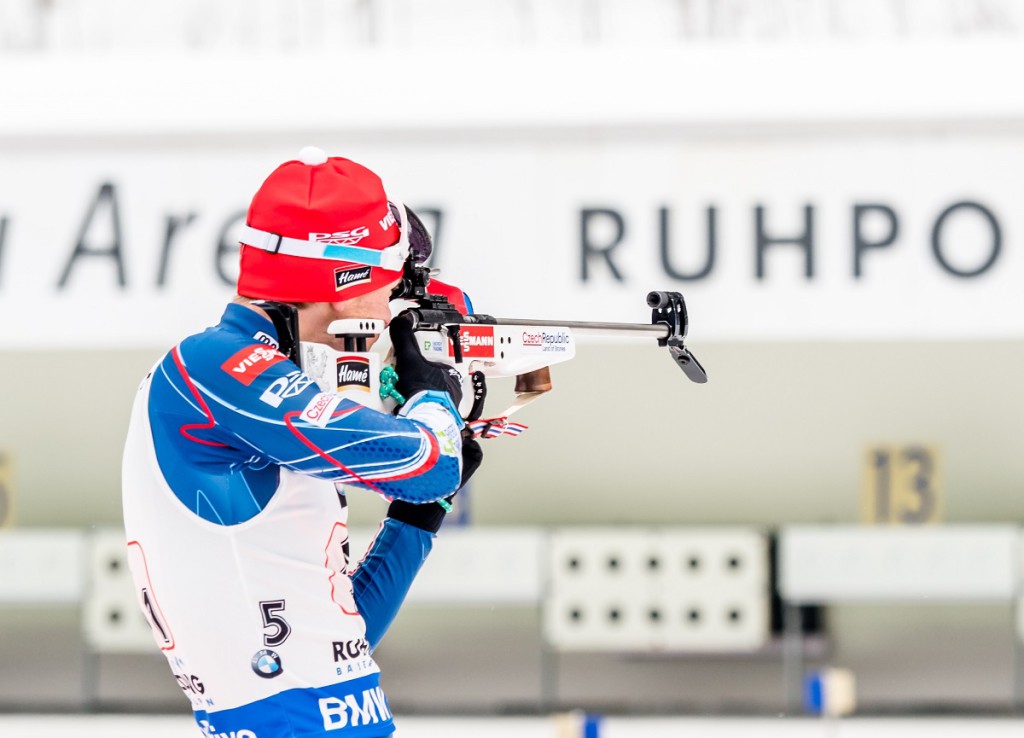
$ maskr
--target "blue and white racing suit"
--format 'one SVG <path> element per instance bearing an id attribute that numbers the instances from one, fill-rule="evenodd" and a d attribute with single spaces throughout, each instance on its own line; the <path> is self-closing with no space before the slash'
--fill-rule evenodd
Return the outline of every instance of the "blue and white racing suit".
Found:
<path id="1" fill-rule="evenodd" d="M 346 498 L 340 485 L 358 485 L 400 500 L 428 503 L 455 492 L 461 476 L 461 420 L 446 393 L 421 392 L 393 416 L 322 391 L 296 365 L 276 350 L 277 333 L 268 318 L 240 304 L 229 304 L 219 325 L 184 340 L 162 359 L 141 384 L 132 415 L 123 464 L 123 503 L 130 564 L 140 604 L 205 735 L 243 738 L 371 737 L 392 734 L 392 718 L 371 653 L 386 631 L 432 544 L 433 534 L 387 517 L 367 553 L 353 570 L 349 565 Z"/>

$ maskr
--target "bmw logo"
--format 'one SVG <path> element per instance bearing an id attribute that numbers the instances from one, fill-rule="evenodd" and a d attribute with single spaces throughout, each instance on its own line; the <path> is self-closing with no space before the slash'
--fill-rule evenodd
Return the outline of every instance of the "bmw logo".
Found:
<path id="1" fill-rule="evenodd" d="M 263 678 L 272 678 L 281 674 L 283 670 L 280 658 L 277 653 L 271 650 L 264 649 L 257 652 L 253 657 L 251 661 L 251 665 L 254 672 L 259 676 Z"/>

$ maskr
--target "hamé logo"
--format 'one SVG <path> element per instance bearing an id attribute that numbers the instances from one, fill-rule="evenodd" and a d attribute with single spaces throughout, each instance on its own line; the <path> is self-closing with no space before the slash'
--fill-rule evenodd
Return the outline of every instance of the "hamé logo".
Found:
<path id="1" fill-rule="evenodd" d="M 354 356 L 341 356 L 337 361 L 337 385 L 338 391 L 350 389 L 358 389 L 369 392 L 370 385 L 369 358 Z"/>
<path id="2" fill-rule="evenodd" d="M 345 269 L 338 268 L 334 271 L 335 276 L 336 290 L 340 291 L 349 287 L 370 282 L 371 274 L 371 266 Z"/>

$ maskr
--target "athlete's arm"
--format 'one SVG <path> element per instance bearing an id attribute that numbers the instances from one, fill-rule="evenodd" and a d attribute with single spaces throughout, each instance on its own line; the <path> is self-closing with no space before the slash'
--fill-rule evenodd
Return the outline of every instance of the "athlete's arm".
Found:
<path id="1" fill-rule="evenodd" d="M 362 560 L 350 574 L 356 604 L 366 623 L 366 637 L 372 650 L 379 644 L 398 612 L 414 580 L 433 545 L 434 533 L 389 517 L 384 520 L 379 531 Z"/>
<path id="2" fill-rule="evenodd" d="M 168 378 L 178 392 L 207 422 L 190 425 L 189 432 L 201 444 L 224 444 L 251 455 L 247 463 L 257 468 L 269 462 L 312 476 L 371 489 L 393 498 L 423 503 L 447 497 L 458 488 L 461 475 L 461 421 L 448 404 L 426 396 L 406 404 L 398 418 L 320 390 L 296 365 L 267 346 L 236 341 L 221 346 L 206 335 L 187 340 L 173 350 L 175 361 Z"/>

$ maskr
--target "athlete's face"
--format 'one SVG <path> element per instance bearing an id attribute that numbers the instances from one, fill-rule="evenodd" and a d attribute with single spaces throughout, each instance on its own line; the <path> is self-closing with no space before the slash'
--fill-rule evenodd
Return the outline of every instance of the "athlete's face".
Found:
<path id="1" fill-rule="evenodd" d="M 341 319 L 376 319 L 384 321 L 385 325 L 390 323 L 391 315 L 389 306 L 391 293 L 399 280 L 373 291 L 342 302 L 310 303 L 298 309 L 300 340 L 327 344 L 340 351 L 344 350 L 342 339 L 336 338 L 328 333 L 327 329 L 331 322 Z M 368 348 L 374 343 L 376 339 L 369 339 Z"/>

